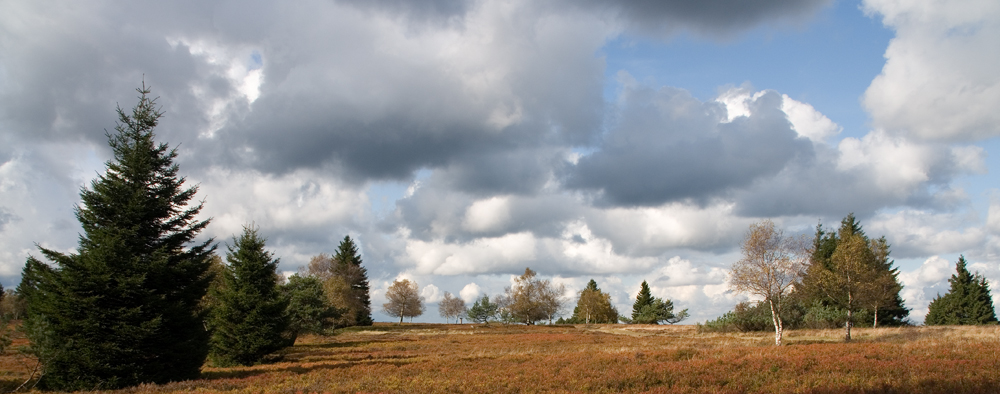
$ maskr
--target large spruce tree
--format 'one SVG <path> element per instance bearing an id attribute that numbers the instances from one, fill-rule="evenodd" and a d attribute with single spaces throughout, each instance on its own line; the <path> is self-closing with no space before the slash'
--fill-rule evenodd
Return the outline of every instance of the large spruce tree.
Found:
<path id="1" fill-rule="evenodd" d="M 961 255 L 956 265 L 956 273 L 949 278 L 950 290 L 944 295 L 938 295 L 930 304 L 925 320 L 925 325 L 963 325 L 994 324 L 998 322 L 987 281 L 980 273 L 973 274 L 968 271 L 965 258 Z"/>
<path id="2" fill-rule="evenodd" d="M 224 285 L 212 290 L 217 303 L 212 312 L 211 327 L 213 331 L 211 358 L 216 365 L 252 365 L 261 361 L 264 357 L 293 343 L 295 338 L 288 334 L 289 318 L 287 310 L 289 300 L 281 294 L 276 273 L 279 260 L 273 258 L 273 254 L 265 250 L 265 240 L 253 226 L 245 226 L 242 235 L 234 238 L 226 257 L 228 263 L 223 273 Z"/>
<path id="3" fill-rule="evenodd" d="M 74 210 L 83 230 L 76 253 L 66 254 L 40 247 L 41 253 L 55 264 L 50 266 L 33 257 L 27 259 L 19 291 L 25 296 L 27 307 L 24 329 L 31 343 L 31 349 L 44 364 L 43 387 L 66 390 L 83 389 L 109 389 L 147 382 L 162 383 L 198 377 L 207 354 L 209 334 L 205 329 L 199 302 L 205 294 L 211 278 L 207 274 L 214 245 L 211 239 L 189 246 L 209 221 L 195 219 L 203 204 L 188 205 L 198 187 L 184 187 L 184 178 L 177 175 L 176 150 L 155 141 L 154 129 L 163 113 L 158 111 L 148 88 L 142 85 L 138 103 L 129 115 L 118 107 L 119 120 L 113 134 L 107 134 L 113 154 L 106 171 L 80 192 L 82 203 Z"/>
<path id="4" fill-rule="evenodd" d="M 343 281 L 342 292 L 345 299 L 346 309 L 345 313 L 350 325 L 369 326 L 373 324 L 371 313 L 370 291 L 366 268 L 362 267 L 362 260 L 356 245 L 349 236 L 345 236 L 332 259 L 334 276 Z"/>

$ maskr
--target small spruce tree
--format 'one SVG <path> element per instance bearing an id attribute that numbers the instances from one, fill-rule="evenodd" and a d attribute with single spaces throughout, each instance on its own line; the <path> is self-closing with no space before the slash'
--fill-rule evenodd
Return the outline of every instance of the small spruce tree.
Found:
<path id="1" fill-rule="evenodd" d="M 998 322 L 987 281 L 980 273 L 973 274 L 968 271 L 965 258 L 961 255 L 956 265 L 956 273 L 949 278 L 950 290 L 944 295 L 939 295 L 930 303 L 928 313 L 925 319 L 925 325 L 965 325 L 994 324 Z"/>
<path id="2" fill-rule="evenodd" d="M 211 358 L 216 365 L 252 365 L 260 362 L 265 356 L 283 348 L 295 339 L 284 336 L 289 325 L 289 318 L 287 313 L 288 299 L 282 296 L 277 281 L 276 271 L 279 261 L 273 258 L 273 254 L 265 250 L 265 240 L 253 226 L 245 226 L 242 235 L 233 238 L 233 245 L 228 246 L 227 260 L 228 264 L 223 272 L 224 286 L 212 289 L 217 303 L 212 313 L 211 326 L 213 330 Z"/>
<path id="3" fill-rule="evenodd" d="M 620 319 L 626 323 L 633 324 L 658 324 L 663 323 L 674 324 L 680 322 L 688 317 L 688 310 L 685 309 L 677 313 L 673 313 L 674 306 L 672 300 L 652 297 L 647 281 L 642 281 L 641 288 L 633 307 L 633 311 L 631 319 L 620 317 Z"/>
<path id="4" fill-rule="evenodd" d="M 639 292 L 633 305 L 632 316 L 633 321 L 640 318 L 643 313 L 643 308 L 653 305 L 654 298 L 646 281 L 643 281 Z"/>

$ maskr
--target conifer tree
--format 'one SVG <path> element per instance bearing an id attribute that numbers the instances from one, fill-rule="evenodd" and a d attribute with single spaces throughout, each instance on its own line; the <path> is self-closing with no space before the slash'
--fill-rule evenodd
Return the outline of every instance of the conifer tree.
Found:
<path id="1" fill-rule="evenodd" d="M 968 271 L 965 258 L 961 255 L 956 265 L 956 273 L 949 278 L 950 290 L 944 295 L 938 295 L 930 304 L 925 320 L 925 325 L 965 325 L 994 324 L 998 322 L 995 312 L 988 283 L 986 279 L 978 273 L 973 274 Z"/>
<path id="2" fill-rule="evenodd" d="M 652 295 L 649 287 L 646 281 L 642 281 L 640 291 L 637 295 L 636 300 L 633 305 L 632 316 L 632 320 L 637 320 L 642 313 L 643 308 L 652 305 L 654 299 Z"/>
<path id="3" fill-rule="evenodd" d="M 265 239 L 259 235 L 258 229 L 251 226 L 244 226 L 244 232 L 238 237 L 234 237 L 233 244 L 228 246 L 227 265 L 223 272 L 224 286 L 212 290 L 218 303 L 212 312 L 211 327 L 213 331 L 211 358 L 216 365 L 252 365 L 258 363 L 266 356 L 294 342 L 294 338 L 284 336 L 289 325 L 289 319 L 287 311 L 288 301 L 281 293 L 277 281 L 277 268 L 279 260 L 273 258 L 273 254 L 265 250 Z"/>
<path id="4" fill-rule="evenodd" d="M 335 326 L 334 320 L 340 316 L 338 310 L 329 304 L 320 279 L 314 276 L 301 276 L 296 274 L 291 276 L 282 288 L 283 295 L 289 300 L 288 311 L 290 320 L 289 329 L 293 336 L 303 333 L 320 333 Z"/>
<path id="5" fill-rule="evenodd" d="M 489 319 L 493 318 L 497 315 L 499 307 L 496 303 L 491 303 L 489 296 L 484 294 L 482 298 L 476 301 L 471 308 L 468 308 L 467 315 L 470 320 L 479 323 L 488 323 Z"/>
<path id="6" fill-rule="evenodd" d="M 40 386 L 62 390 L 87 389 L 109 389 L 149 382 L 158 383 L 197 378 L 207 354 L 209 336 L 203 325 L 203 312 L 199 306 L 211 279 L 207 272 L 214 247 L 212 239 L 188 247 L 209 222 L 196 220 L 203 204 L 188 205 L 198 187 L 185 188 L 175 163 L 176 150 L 155 141 L 154 130 L 162 113 L 158 111 L 147 87 L 142 86 L 138 103 L 129 115 L 118 107 L 119 121 L 113 134 L 107 134 L 114 158 L 106 163 L 107 170 L 81 191 L 81 204 L 74 211 L 83 229 L 77 253 L 66 254 L 40 247 L 41 254 L 54 263 L 52 267 L 30 256 L 24 268 L 19 292 L 24 295 L 27 307 L 24 329 L 31 343 L 31 351 L 40 358 L 45 368 Z"/>
<path id="7" fill-rule="evenodd" d="M 620 319 L 629 324 L 658 324 L 662 323 L 675 324 L 685 319 L 689 316 L 687 308 L 675 314 L 673 312 L 674 306 L 672 300 L 668 299 L 656 298 L 652 296 L 647 282 L 643 281 L 641 285 L 640 291 L 633 306 L 633 311 L 631 319 L 621 317 Z"/>
<path id="8" fill-rule="evenodd" d="M 898 280 L 898 269 L 893 266 L 894 262 L 889 257 L 889 245 L 885 238 L 871 239 L 866 235 L 860 223 L 851 212 L 842 221 L 838 231 L 826 231 L 821 224 L 817 226 L 810 259 L 800 285 L 796 290 L 803 304 L 823 308 L 844 309 L 830 299 L 824 290 L 823 277 L 835 269 L 832 258 L 839 245 L 847 238 L 855 235 L 861 238 L 867 245 L 868 252 L 875 257 L 875 276 L 878 280 L 878 291 L 883 297 L 868 297 L 869 302 L 861 306 L 861 310 L 871 313 L 873 326 L 885 325 L 896 326 L 908 324 L 909 309 L 905 307 L 904 301 L 899 294 L 902 287 Z"/>
<path id="9" fill-rule="evenodd" d="M 329 268 L 332 272 L 325 284 L 326 291 L 334 302 L 335 306 L 342 310 L 341 322 L 345 325 L 369 326 L 373 324 L 371 313 L 370 290 L 366 269 L 362 265 L 362 260 L 354 241 L 346 235 L 339 245 L 337 251 L 331 259 Z"/>

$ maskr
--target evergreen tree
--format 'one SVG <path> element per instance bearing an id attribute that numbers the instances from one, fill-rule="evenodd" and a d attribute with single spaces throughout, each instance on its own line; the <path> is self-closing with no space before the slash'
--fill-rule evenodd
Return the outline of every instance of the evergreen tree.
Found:
<path id="1" fill-rule="evenodd" d="M 898 281 L 899 270 L 893 266 L 895 262 L 889 258 L 890 247 L 886 239 L 884 236 L 870 241 L 870 247 L 875 255 L 878 269 L 881 273 L 880 280 L 876 285 L 876 291 L 883 293 L 888 297 L 875 297 L 876 302 L 870 306 L 873 314 L 873 328 L 880 325 L 897 326 L 910 324 L 907 319 L 910 310 L 905 307 L 904 301 L 899 293 L 902 289 L 902 284 Z"/>
<path id="2" fill-rule="evenodd" d="M 499 307 L 496 303 L 491 303 L 489 296 L 484 294 L 483 297 L 475 302 L 472 307 L 467 310 L 467 315 L 470 320 L 479 323 L 487 323 L 490 319 L 495 317 L 498 312 Z"/>
<path id="3" fill-rule="evenodd" d="M 324 291 L 322 282 L 317 277 L 309 276 L 292 275 L 289 279 L 288 283 L 281 287 L 285 297 L 289 300 L 288 311 L 290 321 L 288 330 L 295 336 L 301 333 L 320 333 L 334 326 L 334 319 L 340 317 L 337 309 L 329 305 Z"/>
<path id="4" fill-rule="evenodd" d="M 652 305 L 654 300 L 653 296 L 651 294 L 650 289 L 646 281 L 642 281 L 640 291 L 638 294 L 636 300 L 633 305 L 632 316 L 633 321 L 640 317 L 643 312 L 643 308 L 647 307 Z"/>
<path id="5" fill-rule="evenodd" d="M 659 324 L 663 323 L 674 324 L 688 318 L 688 310 L 685 309 L 675 315 L 673 312 L 674 306 L 671 299 L 654 298 L 651 304 L 643 306 L 638 315 L 632 319 L 631 324 Z"/>
<path id="6" fill-rule="evenodd" d="M 108 170 L 80 192 L 82 203 L 74 211 L 83 228 L 76 254 L 66 254 L 39 247 L 41 253 L 55 264 L 50 266 L 30 256 L 24 268 L 19 293 L 25 296 L 27 310 L 23 328 L 31 343 L 31 351 L 41 359 L 45 369 L 40 385 L 49 388 L 67 390 L 100 388 L 109 389 L 149 382 L 160 383 L 197 378 L 207 354 L 209 336 L 203 325 L 204 315 L 199 305 L 212 278 L 207 273 L 214 248 L 212 239 L 187 247 L 209 222 L 195 220 L 203 204 L 188 205 L 198 187 L 183 188 L 184 178 L 177 175 L 176 150 L 155 141 L 154 129 L 162 115 L 156 108 L 148 88 L 142 86 L 137 104 L 130 115 L 118 108 L 119 121 L 113 134 L 107 134 L 114 158 L 106 163 Z"/>
<path id="7" fill-rule="evenodd" d="M 362 265 L 362 260 L 354 241 L 346 235 L 339 245 L 337 251 L 332 260 L 335 282 L 327 286 L 328 291 L 338 292 L 344 304 L 341 308 L 345 309 L 344 314 L 349 325 L 368 326 L 374 324 L 371 315 L 370 288 L 366 270 Z"/>
<path id="8" fill-rule="evenodd" d="M 218 303 L 212 313 L 211 326 L 213 330 L 211 358 L 216 365 L 252 365 L 258 363 L 266 356 L 294 342 L 294 338 L 284 336 L 289 325 L 289 317 L 286 310 L 289 301 L 280 294 L 276 272 L 279 260 L 273 258 L 273 254 L 265 250 L 265 240 L 253 226 L 244 226 L 243 234 L 233 239 L 233 245 L 228 246 L 227 265 L 223 275 L 225 285 L 212 291 Z"/>
<path id="9" fill-rule="evenodd" d="M 925 325 L 964 325 L 993 324 L 998 323 L 987 280 L 980 273 L 972 274 L 967 270 L 965 257 L 961 255 L 956 265 L 956 273 L 949 278 L 950 290 L 944 295 L 938 295 L 930 304 L 925 320 Z"/>
<path id="10" fill-rule="evenodd" d="M 672 300 L 652 297 L 647 281 L 643 281 L 639 292 L 633 306 L 633 311 L 631 319 L 620 317 L 620 319 L 626 323 L 633 324 L 655 324 L 666 323 L 673 324 L 681 321 L 688 317 L 688 310 L 685 309 L 675 315 L 673 312 L 673 305 Z"/>
<path id="11" fill-rule="evenodd" d="M 851 212 L 842 221 L 838 231 L 830 232 L 824 230 L 822 224 L 817 225 L 810 261 L 802 278 L 801 285 L 796 290 L 803 304 L 815 309 L 811 315 L 822 315 L 821 310 L 833 309 L 843 310 L 831 300 L 823 289 L 822 278 L 828 273 L 835 269 L 832 258 L 838 247 L 846 237 L 857 235 L 867 244 L 867 252 L 871 253 L 877 261 L 874 277 L 879 278 L 879 291 L 887 297 L 883 303 L 881 297 L 872 297 L 868 299 L 881 301 L 863 305 L 859 311 L 865 316 L 874 317 L 871 321 L 875 326 L 882 325 L 896 326 L 908 324 L 909 309 L 905 307 L 904 302 L 899 293 L 902 287 L 898 280 L 898 269 L 893 266 L 894 262 L 889 258 L 890 250 L 886 238 L 871 239 L 866 235 L 860 223 Z"/>

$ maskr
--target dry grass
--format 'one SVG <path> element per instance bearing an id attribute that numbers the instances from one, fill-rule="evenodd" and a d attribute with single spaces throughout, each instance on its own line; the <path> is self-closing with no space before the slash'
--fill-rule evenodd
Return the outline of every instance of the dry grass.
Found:
<path id="1" fill-rule="evenodd" d="M 773 347 L 773 333 L 699 334 L 692 326 L 632 326 L 612 325 L 535 327 L 413 324 L 401 326 L 379 325 L 365 329 L 349 330 L 333 337 L 304 336 L 275 363 L 243 368 L 204 368 L 202 379 L 161 385 L 144 385 L 117 393 L 229 392 L 233 393 L 368 392 L 601 392 L 752 393 L 838 393 L 842 392 L 931 393 L 1000 392 L 1000 327 L 927 327 L 855 329 L 853 343 L 842 343 L 843 330 L 801 330 L 786 332 L 786 347 Z M 25 379 L 30 362 L 9 352 L 0 359 L 3 382 L 12 388 Z"/>

